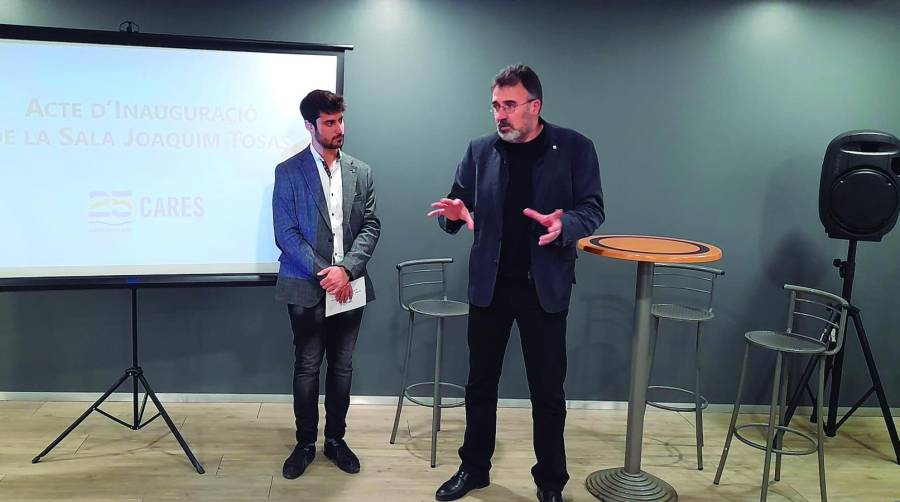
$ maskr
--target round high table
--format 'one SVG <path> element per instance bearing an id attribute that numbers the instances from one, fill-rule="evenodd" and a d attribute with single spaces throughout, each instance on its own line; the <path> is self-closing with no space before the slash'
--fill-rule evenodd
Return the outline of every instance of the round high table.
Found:
<path id="1" fill-rule="evenodd" d="M 641 470 L 641 451 L 650 359 L 649 348 L 651 329 L 651 298 L 654 263 L 698 263 L 716 261 L 722 257 L 721 249 L 708 244 L 680 239 L 650 236 L 624 235 L 600 235 L 580 239 L 577 244 L 578 248 L 587 252 L 610 258 L 637 262 L 635 303 L 633 316 L 635 335 L 633 340 L 626 436 L 625 467 L 598 470 L 587 477 L 586 489 L 599 500 L 610 502 L 656 501 L 675 501 L 679 498 L 673 487 L 664 481 Z"/>

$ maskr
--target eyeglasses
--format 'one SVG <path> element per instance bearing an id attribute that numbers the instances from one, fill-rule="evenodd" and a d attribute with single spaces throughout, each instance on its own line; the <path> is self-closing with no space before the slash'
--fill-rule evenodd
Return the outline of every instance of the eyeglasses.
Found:
<path id="1" fill-rule="evenodd" d="M 497 102 L 491 103 L 491 111 L 492 115 L 498 114 L 501 110 L 509 114 L 513 113 L 517 108 L 521 106 L 537 100 L 537 98 L 533 98 L 521 103 L 510 102 L 498 103 Z"/>

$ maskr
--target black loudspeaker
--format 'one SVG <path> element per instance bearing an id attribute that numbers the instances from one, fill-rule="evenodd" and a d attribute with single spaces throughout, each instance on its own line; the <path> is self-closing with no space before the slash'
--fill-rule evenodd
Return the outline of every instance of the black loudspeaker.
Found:
<path id="1" fill-rule="evenodd" d="M 900 212 L 900 140 L 891 134 L 872 130 L 862 130 L 843 133 L 831 141 L 827 148 L 823 162 L 820 180 L 819 201 L 819 216 L 828 236 L 832 238 L 867 241 L 878 241 L 894 227 Z"/>

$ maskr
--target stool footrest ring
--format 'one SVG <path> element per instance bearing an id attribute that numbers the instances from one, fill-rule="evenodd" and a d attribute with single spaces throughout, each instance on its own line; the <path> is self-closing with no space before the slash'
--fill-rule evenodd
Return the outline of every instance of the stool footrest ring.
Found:
<path id="1" fill-rule="evenodd" d="M 403 396 L 410 401 L 418 405 L 428 407 L 434 407 L 433 402 L 424 401 L 420 399 L 430 398 L 430 396 L 425 396 L 415 397 L 410 394 L 411 390 L 418 387 L 434 387 L 434 381 L 422 382 L 411 384 L 404 389 Z M 463 406 L 465 402 L 464 398 L 451 396 L 442 397 L 442 401 L 439 407 L 443 409 L 446 408 L 453 408 Z M 465 388 L 456 384 L 444 382 L 439 382 L 439 386 L 443 388 L 449 388 L 459 390 L 465 392 Z"/>
<path id="2" fill-rule="evenodd" d="M 657 402 L 647 400 L 646 404 L 653 407 L 670 411 L 681 412 L 697 412 L 696 405 L 688 406 L 674 406 Z M 692 396 L 696 395 L 693 391 L 686 389 L 670 386 L 652 385 L 647 387 L 648 391 L 654 389 L 660 389 L 683 393 Z M 700 407 L 701 410 L 708 408 L 708 400 L 701 395 L 700 398 L 701 402 Z"/>
<path id="3" fill-rule="evenodd" d="M 797 435 L 808 441 L 813 446 L 806 450 L 790 450 L 782 448 L 773 448 L 773 452 L 788 455 L 807 455 L 817 452 L 819 446 L 817 440 L 810 435 L 796 429 L 785 426 L 776 425 L 774 429 Z M 756 428 L 768 431 L 768 424 L 764 423 L 750 423 L 734 427 L 734 436 L 747 445 L 763 451 L 767 449 L 765 444 L 761 444 L 750 440 L 741 435 L 740 430 L 744 428 Z"/>

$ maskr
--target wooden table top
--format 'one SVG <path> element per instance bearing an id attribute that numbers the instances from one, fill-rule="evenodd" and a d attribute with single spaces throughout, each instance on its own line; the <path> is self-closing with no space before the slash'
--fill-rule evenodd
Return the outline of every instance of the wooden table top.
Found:
<path id="1" fill-rule="evenodd" d="M 667 237 L 632 235 L 599 235 L 582 238 L 577 243 L 577 247 L 587 252 L 611 258 L 624 260 L 663 263 L 695 263 L 710 262 L 718 260 L 722 257 L 722 250 L 715 246 L 699 242 Z"/>

